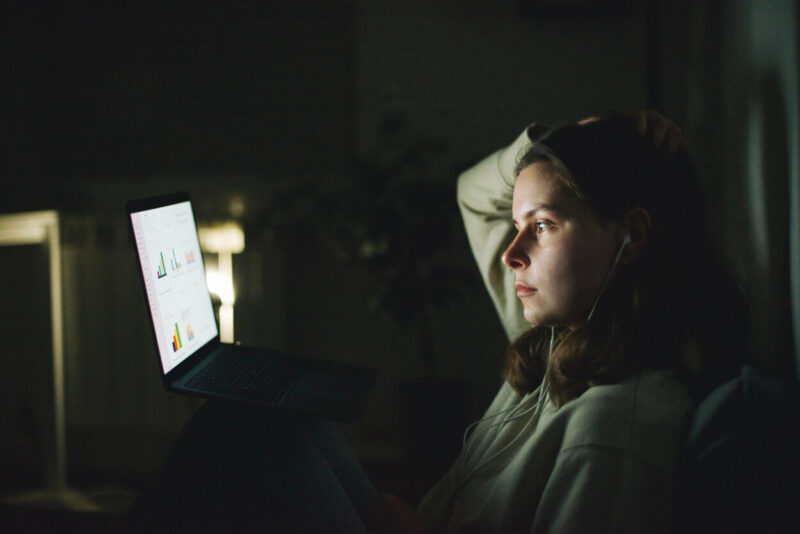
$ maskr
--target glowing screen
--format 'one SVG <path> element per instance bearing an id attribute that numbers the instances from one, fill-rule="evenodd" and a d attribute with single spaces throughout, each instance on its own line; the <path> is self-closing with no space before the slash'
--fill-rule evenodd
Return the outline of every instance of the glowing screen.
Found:
<path id="1" fill-rule="evenodd" d="M 186 201 L 172 205 L 131 213 L 133 230 L 163 369 L 165 374 L 218 334 L 213 308 L 207 286 L 194 217 L 190 202 Z"/>

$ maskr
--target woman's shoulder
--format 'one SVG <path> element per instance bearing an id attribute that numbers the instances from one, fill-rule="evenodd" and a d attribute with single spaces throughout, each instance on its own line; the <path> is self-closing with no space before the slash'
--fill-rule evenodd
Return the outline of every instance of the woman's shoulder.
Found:
<path id="1" fill-rule="evenodd" d="M 666 469 L 671 468 L 678 452 L 686 423 L 694 405 L 686 385 L 671 370 L 644 370 L 617 384 L 597 385 L 590 388 L 578 398 L 564 405 L 558 412 L 557 417 L 563 418 L 564 430 L 562 450 L 578 447 L 594 447 L 613 448 L 634 456 L 649 464 Z"/>

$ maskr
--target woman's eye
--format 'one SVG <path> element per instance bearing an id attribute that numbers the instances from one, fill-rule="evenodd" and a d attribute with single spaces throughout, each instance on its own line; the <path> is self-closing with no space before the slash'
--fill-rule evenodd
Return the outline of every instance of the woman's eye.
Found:
<path id="1" fill-rule="evenodd" d="M 542 233 L 548 231 L 552 225 L 548 222 L 539 222 L 535 223 L 535 225 L 537 233 Z"/>

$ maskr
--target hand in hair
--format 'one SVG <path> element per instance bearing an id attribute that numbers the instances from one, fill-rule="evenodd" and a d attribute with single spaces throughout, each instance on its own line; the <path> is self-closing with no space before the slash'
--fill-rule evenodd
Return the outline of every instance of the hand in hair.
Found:
<path id="1" fill-rule="evenodd" d="M 652 142 L 652 146 L 657 149 L 666 146 L 670 154 L 674 154 L 679 146 L 685 145 L 685 140 L 682 135 L 682 131 L 679 126 L 656 110 L 650 109 L 646 110 L 621 112 L 620 115 L 630 119 L 638 134 L 644 136 L 649 136 Z M 591 116 L 577 122 L 581 125 L 599 120 L 601 116 Z"/>
<path id="2" fill-rule="evenodd" d="M 629 114 L 636 124 L 636 131 L 641 135 L 649 135 L 653 144 L 653 148 L 660 148 L 666 144 L 670 154 L 674 154 L 680 145 L 687 143 L 683 138 L 683 133 L 680 126 L 676 124 L 654 109 L 650 109 L 643 111 L 634 111 Z"/>
<path id="3" fill-rule="evenodd" d="M 650 109 L 648 110 L 631 112 L 623 114 L 630 116 L 635 123 L 636 130 L 641 135 L 650 137 L 653 148 L 659 148 L 666 146 L 670 154 L 674 154 L 678 147 L 685 144 L 681 129 L 678 125 L 655 110 Z"/>

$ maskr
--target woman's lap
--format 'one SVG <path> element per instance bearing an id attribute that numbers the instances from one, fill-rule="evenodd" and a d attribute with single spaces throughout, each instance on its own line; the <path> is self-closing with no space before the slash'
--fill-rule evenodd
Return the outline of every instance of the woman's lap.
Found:
<path id="1" fill-rule="evenodd" d="M 208 400 L 198 411 L 179 435 L 157 480 L 142 496 L 131 512 L 138 521 L 158 524 L 195 522 L 206 525 L 216 522 L 283 526 L 289 530 L 328 532 L 364 532 L 361 514 L 377 497 L 377 492 L 356 458 L 334 425 L 330 422 L 257 407 Z"/>

